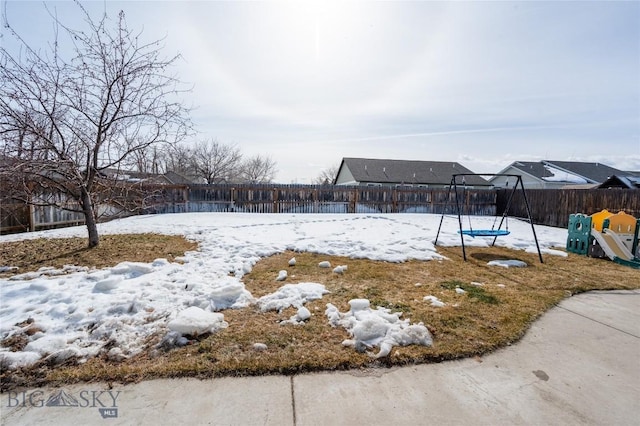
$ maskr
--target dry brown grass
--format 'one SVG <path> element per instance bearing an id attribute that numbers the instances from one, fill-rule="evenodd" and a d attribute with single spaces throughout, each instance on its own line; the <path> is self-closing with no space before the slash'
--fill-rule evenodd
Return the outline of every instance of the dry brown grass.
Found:
<path id="1" fill-rule="evenodd" d="M 182 236 L 170 236 L 155 234 L 133 234 L 131 235 L 110 235 L 102 236 L 98 247 L 91 249 L 87 248 L 87 242 L 86 238 L 39 239 L 0 243 L 0 264 L 9 266 L 18 267 L 18 271 L 0 273 L 0 277 L 4 277 L 25 272 L 35 271 L 42 267 L 51 267 L 60 268 L 66 265 L 86 266 L 99 268 L 113 266 L 124 261 L 150 262 L 161 257 L 172 261 L 175 257 L 184 255 L 186 251 L 197 250 L 197 243 L 185 240 Z"/>
<path id="2" fill-rule="evenodd" d="M 567 257 L 545 256 L 545 264 L 538 263 L 537 255 L 501 248 L 468 248 L 468 262 L 462 262 L 460 247 L 444 248 L 438 250 L 450 259 L 442 261 L 391 263 L 289 252 L 263 259 L 243 281 L 256 298 L 272 292 L 284 283 L 274 281 L 280 269 L 289 269 L 287 283 L 316 282 L 324 284 L 331 293 L 307 305 L 313 315 L 306 325 L 282 325 L 278 322 L 295 314 L 293 307 L 280 313 L 262 313 L 255 307 L 223 312 L 229 327 L 212 335 L 200 337 L 185 347 L 167 352 L 149 351 L 119 363 L 110 362 L 103 358 L 94 358 L 82 365 L 68 365 L 53 369 L 41 365 L 28 371 L 3 373 L 4 379 L 14 383 L 62 383 L 97 380 L 116 381 L 133 381 L 158 377 L 242 375 L 272 374 L 432 362 L 481 355 L 518 340 L 534 320 L 565 297 L 588 290 L 631 289 L 640 287 L 637 271 L 611 262 L 571 254 Z M 377 360 L 340 345 L 348 336 L 344 329 L 330 327 L 324 313 L 327 303 L 333 303 L 343 312 L 348 310 L 348 301 L 354 298 L 369 298 L 372 304 L 404 312 L 404 317 L 427 325 L 435 339 L 432 347 L 412 346 L 394 348 L 390 356 Z M 519 259 L 529 264 L 526 268 L 488 267 L 487 262 L 495 259 Z M 137 261 L 139 250 L 129 237 L 113 237 L 126 239 L 126 260 Z M 335 265 L 349 265 L 343 276 L 317 266 L 324 259 Z M 422 299 L 425 295 L 434 295 L 447 304 L 438 309 Z M 266 351 L 256 351 L 253 346 L 257 341 L 269 346 Z M 296 267 L 287 267 L 287 260 L 295 255 Z M 456 294 L 456 285 L 469 291 L 465 294 Z M 151 348 L 160 336 L 148 341 Z M 159 250 L 156 246 L 153 258 L 159 257 Z M 470 282 L 480 282 L 482 286 L 473 286 Z M 182 249 L 191 249 L 187 243 Z"/>

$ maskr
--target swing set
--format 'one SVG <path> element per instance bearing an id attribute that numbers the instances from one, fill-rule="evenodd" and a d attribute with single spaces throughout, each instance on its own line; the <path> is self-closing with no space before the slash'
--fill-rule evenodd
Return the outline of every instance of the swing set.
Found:
<path id="1" fill-rule="evenodd" d="M 445 214 L 449 205 L 450 196 L 453 188 L 455 196 L 455 204 L 459 227 L 463 256 L 464 261 L 467 261 L 464 240 L 464 235 L 472 237 L 494 237 L 491 246 L 494 246 L 498 237 L 511 234 L 508 227 L 508 215 L 515 192 L 520 188 L 523 196 L 527 212 L 528 221 L 530 223 L 540 262 L 543 263 L 543 260 L 538 241 L 531 217 L 530 209 L 523 184 L 521 175 L 507 174 L 469 174 L 454 174 L 448 189 L 447 198 L 447 202 L 443 211 L 434 244 L 436 247 Z M 467 214 L 469 225 L 469 229 L 463 229 L 463 222 L 462 218 L 465 214 L 464 209 L 467 187 L 465 178 L 469 176 L 498 176 L 510 178 L 514 178 L 516 181 L 511 191 L 505 208 L 497 228 L 495 227 L 498 217 L 496 214 L 491 229 L 473 229 L 470 214 Z M 459 197 L 459 186 L 462 186 L 462 197 Z"/>

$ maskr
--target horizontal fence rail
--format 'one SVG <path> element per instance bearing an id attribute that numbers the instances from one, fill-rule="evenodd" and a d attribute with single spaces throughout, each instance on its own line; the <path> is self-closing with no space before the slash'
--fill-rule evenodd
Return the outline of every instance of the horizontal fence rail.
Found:
<path id="1" fill-rule="evenodd" d="M 455 193 L 445 188 L 382 187 L 358 186 L 254 184 L 239 185 L 220 184 L 216 185 L 137 185 L 134 190 L 121 190 L 119 204 L 128 206 L 127 211 L 119 211 L 108 199 L 98 201 L 98 209 L 101 214 L 101 220 L 127 215 L 196 212 L 300 213 L 410 213 L 455 214 Z M 640 191 L 623 189 L 579 190 L 545 190 L 526 190 L 533 223 L 566 228 L 569 214 L 578 213 L 592 214 L 605 208 L 613 212 L 623 211 L 640 218 Z M 51 207 L 28 206 L 24 204 L 0 204 L 1 233 L 20 232 L 80 224 L 85 223 L 82 214 Z M 458 191 L 463 215 L 503 215 L 512 189 L 467 189 Z M 508 216 L 527 218 L 527 214 L 522 191 L 515 191 Z"/>

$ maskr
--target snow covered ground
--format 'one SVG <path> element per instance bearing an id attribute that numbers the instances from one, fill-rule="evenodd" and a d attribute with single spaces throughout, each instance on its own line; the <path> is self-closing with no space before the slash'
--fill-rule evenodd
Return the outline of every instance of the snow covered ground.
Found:
<path id="1" fill-rule="evenodd" d="M 101 234 L 148 233 L 177 234 L 199 243 L 199 250 L 187 253 L 177 264 L 160 258 L 149 264 L 125 262 L 111 268 L 95 270 L 70 265 L 62 270 L 47 269 L 0 280 L 0 337 L 5 338 L 29 328 L 29 342 L 21 353 L 0 348 L 0 362 L 10 368 L 32 364 L 46 356 L 53 364 L 74 357 L 85 359 L 99 354 L 109 341 L 108 356 L 115 360 L 134 355 L 142 350 L 145 339 L 156 333 L 166 336 L 162 342 L 180 346 L 184 341 L 183 334 L 198 334 L 227 327 L 224 317 L 224 309 L 247 307 L 255 303 L 263 309 L 283 309 L 291 305 L 299 310 L 285 326 L 304 326 L 306 301 L 321 298 L 326 292 L 322 283 L 298 283 L 287 281 L 279 291 L 257 300 L 245 289 L 242 278 L 261 258 L 288 250 L 397 262 L 410 259 L 429 260 L 442 258 L 433 244 L 440 219 L 440 215 L 418 214 L 377 215 L 283 214 L 186 213 L 182 214 L 137 216 L 98 225 Z M 358 349 L 379 346 L 384 356 L 394 344 L 430 344 L 431 339 L 420 324 L 410 324 L 394 313 L 369 308 L 358 298 L 348 313 L 340 313 L 338 308 L 329 305 L 326 314 L 331 325 L 345 327 L 351 337 L 344 344 Z M 510 235 L 498 239 L 497 245 L 534 252 L 536 248 L 529 223 L 509 219 Z M 566 255 L 552 247 L 564 247 L 567 236 L 567 230 L 536 225 L 536 231 L 543 254 Z M 0 242 L 37 238 L 86 237 L 84 226 L 31 233 L 0 236 Z M 457 218 L 445 217 L 438 244 L 454 246 L 460 244 Z M 491 228 L 494 219 L 490 217 L 473 217 L 473 228 Z M 487 246 L 492 239 L 465 237 L 465 246 Z M 0 268 L 11 268 L 0 260 Z"/>

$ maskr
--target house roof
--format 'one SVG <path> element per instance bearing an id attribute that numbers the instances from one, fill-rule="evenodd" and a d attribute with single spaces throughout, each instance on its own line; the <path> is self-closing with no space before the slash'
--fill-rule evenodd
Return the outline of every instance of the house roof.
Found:
<path id="1" fill-rule="evenodd" d="M 167 179 L 171 184 L 182 185 L 188 185 L 194 183 L 192 180 L 176 172 L 172 171 L 168 171 L 163 175 L 165 179 Z"/>
<path id="2" fill-rule="evenodd" d="M 603 182 L 613 175 L 627 175 L 624 171 L 619 170 L 601 163 L 576 162 L 568 161 L 545 161 L 543 162 L 583 177 L 595 183 L 599 183 Z"/>
<path id="3" fill-rule="evenodd" d="M 552 182 L 591 183 L 601 183 L 605 181 L 610 177 L 614 175 L 629 175 L 627 173 L 601 163 L 597 163 L 566 161 L 558 161 L 545 160 L 537 162 L 518 161 L 513 163 L 509 166 L 520 170 L 541 180 Z M 580 182 L 580 178 L 584 180 Z"/>
<path id="4" fill-rule="evenodd" d="M 636 189 L 640 189 L 640 176 L 635 176 L 629 175 L 623 176 L 613 175 L 603 182 L 602 184 L 598 185 L 598 188 L 621 188 Z"/>
<path id="5" fill-rule="evenodd" d="M 191 183 L 185 178 L 173 172 L 169 172 L 164 174 L 160 174 L 117 169 L 111 168 L 101 170 L 103 176 L 132 183 L 139 182 L 143 182 L 159 184 L 180 184 Z M 185 179 L 188 182 L 184 182 Z"/>
<path id="6" fill-rule="evenodd" d="M 513 163 L 507 168 L 512 167 L 522 171 L 539 179 L 548 178 L 554 175 L 545 166 L 542 162 L 534 162 L 518 161 Z"/>
<path id="7" fill-rule="evenodd" d="M 447 185 L 451 183 L 452 174 L 473 173 L 473 172 L 456 162 L 425 161 L 380 159 L 352 158 L 343 158 L 337 177 L 346 166 L 357 182 L 364 183 L 399 184 Z M 467 185 L 484 186 L 491 186 L 490 182 L 479 176 L 465 176 Z"/>

